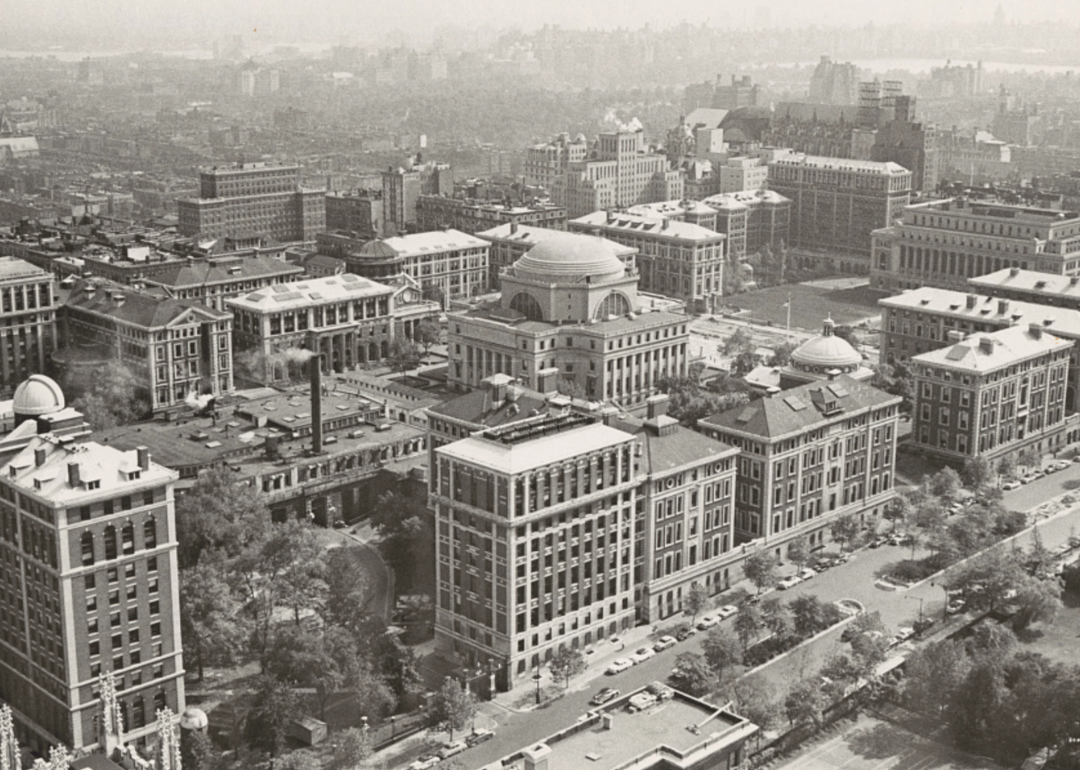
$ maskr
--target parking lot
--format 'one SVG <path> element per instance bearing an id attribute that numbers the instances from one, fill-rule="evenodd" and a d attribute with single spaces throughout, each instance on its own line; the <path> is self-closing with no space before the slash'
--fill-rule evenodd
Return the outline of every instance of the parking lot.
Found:
<path id="1" fill-rule="evenodd" d="M 839 734 L 809 745 L 789 760 L 774 766 L 773 770 L 899 770 L 969 770 L 973 768 L 995 769 L 999 766 L 989 760 L 963 753 L 936 741 L 924 734 L 917 734 L 897 725 L 862 714 L 855 722 L 844 722 Z"/>

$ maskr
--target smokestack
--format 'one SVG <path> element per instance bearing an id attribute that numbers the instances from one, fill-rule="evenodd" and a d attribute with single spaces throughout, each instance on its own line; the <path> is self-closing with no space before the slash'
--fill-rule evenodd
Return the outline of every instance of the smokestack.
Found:
<path id="1" fill-rule="evenodd" d="M 312 453 L 317 454 L 322 453 L 323 435 L 321 400 L 321 368 L 323 356 L 320 352 L 312 355 L 308 362 L 310 379 L 312 427 Z"/>

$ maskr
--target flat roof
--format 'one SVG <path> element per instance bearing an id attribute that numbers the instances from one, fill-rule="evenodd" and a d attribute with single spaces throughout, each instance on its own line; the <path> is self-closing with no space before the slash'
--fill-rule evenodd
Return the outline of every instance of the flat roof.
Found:
<path id="1" fill-rule="evenodd" d="M 625 443 L 633 440 L 629 434 L 600 423 L 591 423 L 542 436 L 532 440 L 514 444 L 508 444 L 488 438 L 470 437 L 439 448 L 435 452 L 504 474 L 517 474 L 548 464 L 560 462 L 580 455 Z"/>
<path id="2" fill-rule="evenodd" d="M 570 224 L 588 227 L 598 227 L 628 233 L 697 241 L 724 240 L 727 236 L 699 225 L 667 219 L 660 216 L 647 216 L 630 213 L 609 213 L 605 211 L 597 211 L 570 221 Z"/>
<path id="3" fill-rule="evenodd" d="M 909 170 L 892 161 L 884 162 L 798 154 L 794 153 L 773 159 L 770 164 L 793 166 L 800 166 L 824 170 L 871 172 L 884 175 L 892 175 L 911 174 Z"/>
<path id="4" fill-rule="evenodd" d="M 435 253 L 463 249 L 489 247 L 489 242 L 485 240 L 454 229 L 445 229 L 400 236 L 396 236 L 383 239 L 382 242 L 391 248 L 400 256 L 407 256 L 416 254 Z"/>
<path id="5" fill-rule="evenodd" d="M 1005 268 L 988 274 L 969 278 L 968 283 L 983 290 L 1012 289 L 1048 296 L 1080 297 L 1080 277 L 1045 273 L 1036 271 L 1013 268 Z"/>
<path id="6" fill-rule="evenodd" d="M 25 278 L 37 278 L 48 277 L 49 275 L 46 271 L 30 263 L 16 257 L 10 256 L 0 256 L 0 281 L 10 281 Z"/>
<path id="7" fill-rule="evenodd" d="M 307 308 L 314 305 L 392 294 L 393 288 L 360 276 L 345 274 L 306 279 L 302 281 L 275 284 L 243 296 L 227 300 L 226 305 L 240 309 L 264 313 Z"/>
<path id="8" fill-rule="evenodd" d="M 1072 338 L 1080 339 L 1080 310 L 1069 308 L 966 292 L 925 286 L 905 291 L 895 296 L 879 299 L 878 305 L 896 310 L 906 310 L 984 322 L 992 322 L 1005 326 L 1017 323 L 1040 323 L 1050 332 Z M 972 307 L 968 306 L 970 296 Z"/>

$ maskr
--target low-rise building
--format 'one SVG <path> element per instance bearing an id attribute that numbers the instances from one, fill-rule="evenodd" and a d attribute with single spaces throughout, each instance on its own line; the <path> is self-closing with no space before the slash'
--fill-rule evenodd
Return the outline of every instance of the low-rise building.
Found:
<path id="1" fill-rule="evenodd" d="M 833 522 L 843 514 L 855 514 L 864 524 L 874 524 L 895 494 L 895 452 L 901 399 L 845 375 L 808 383 L 701 420 L 698 427 L 705 434 L 740 449 L 735 494 L 735 534 L 737 543 L 756 542 L 759 547 L 772 549 L 783 559 L 783 546 L 796 537 L 807 537 L 812 546 L 823 544 Z"/>
<path id="2" fill-rule="evenodd" d="M 1015 326 L 966 338 L 953 331 L 949 345 L 911 358 L 909 367 L 914 380 L 912 440 L 919 451 L 958 461 L 978 456 L 991 460 L 1032 447 L 1041 454 L 1056 450 L 1066 442 L 1066 392 L 1069 380 L 1069 362 L 1075 343 L 1050 334 L 1041 324 L 1033 323 L 1028 326 Z"/>
<path id="3" fill-rule="evenodd" d="M 224 257 L 197 261 L 187 260 L 143 280 L 146 285 L 159 287 L 174 299 L 195 301 L 217 310 L 225 310 L 226 300 L 275 285 L 295 280 L 304 273 L 304 267 L 268 257 Z"/>

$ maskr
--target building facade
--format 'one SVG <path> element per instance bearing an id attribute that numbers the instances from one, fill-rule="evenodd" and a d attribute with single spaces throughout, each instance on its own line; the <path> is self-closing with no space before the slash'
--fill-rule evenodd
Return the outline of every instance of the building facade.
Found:
<path id="1" fill-rule="evenodd" d="M 0 593 L 0 700 L 11 705 L 21 740 L 41 753 L 58 744 L 78 750 L 98 744 L 99 676 L 109 671 L 115 679 L 126 741 L 141 743 L 154 733 L 156 711 L 167 706 L 178 713 L 185 707 L 173 490 L 177 474 L 152 462 L 146 449 L 127 452 L 93 442 L 71 444 L 48 436 L 35 437 L 0 470 L 0 582 L 8 589 Z"/>
<path id="2" fill-rule="evenodd" d="M 896 223 L 875 232 L 871 287 L 887 291 L 928 286 L 944 288 L 966 288 L 969 279 L 1014 267 L 1058 276 L 1080 274 L 1080 213 L 1008 205 L 962 198 L 953 198 L 908 206 Z"/>
<path id="3" fill-rule="evenodd" d="M 628 409 L 643 408 L 646 398 L 655 393 L 664 377 L 685 375 L 687 363 L 688 317 L 660 311 L 645 312 L 637 296 L 638 277 L 602 238 L 586 238 L 568 242 L 541 241 L 503 273 L 500 301 L 448 316 L 449 383 L 463 389 L 477 388 L 484 379 L 499 372 L 517 378 L 534 390 L 547 393 L 563 388 L 593 400 L 615 400 Z"/>
<path id="4" fill-rule="evenodd" d="M 699 431 L 740 449 L 734 505 L 736 543 L 756 542 L 759 547 L 772 549 L 783 559 L 783 546 L 795 537 L 807 536 L 812 546 L 823 544 L 832 522 L 850 512 L 867 524 L 875 523 L 895 493 L 895 452 L 901 398 L 885 393 L 845 375 L 828 380 L 809 383 L 699 421 Z"/>
<path id="5" fill-rule="evenodd" d="M 144 280 L 145 285 L 159 287 L 176 299 L 200 302 L 208 307 L 221 311 L 225 310 L 225 301 L 240 295 L 297 279 L 304 271 L 303 267 L 268 257 L 227 257 L 216 258 L 176 265 L 171 269 Z"/>
<path id="6" fill-rule="evenodd" d="M 717 210 L 716 230 L 727 235 L 729 259 L 736 261 L 747 255 L 759 253 L 767 248 L 777 251 L 790 243 L 790 231 L 792 202 L 774 190 L 757 190 L 728 193 L 705 198 L 700 202 Z"/>
<path id="7" fill-rule="evenodd" d="M 0 395 L 10 396 L 18 384 L 32 374 L 45 371 L 56 344 L 56 320 L 57 304 L 52 274 L 13 256 L 0 257 L 0 377 Z"/>
<path id="8" fill-rule="evenodd" d="M 60 313 L 60 333 L 66 345 L 54 354 L 54 362 L 72 373 L 84 366 L 97 366 L 120 362 L 134 375 L 152 411 L 157 412 L 182 405 L 200 395 L 221 395 L 233 391 L 232 318 L 228 312 L 212 309 L 199 302 L 167 299 L 125 286 L 92 279 L 76 283 Z"/>
<path id="9" fill-rule="evenodd" d="M 566 230 L 566 211 L 562 207 L 548 204 L 512 205 L 508 203 L 501 204 L 496 202 L 435 195 L 420 195 L 417 201 L 417 226 L 420 231 L 439 230 L 449 228 L 472 234 L 504 224 L 524 225 L 562 230 Z"/>
<path id="10" fill-rule="evenodd" d="M 200 171 L 200 198 L 177 200 L 178 232 L 187 237 L 246 239 L 268 237 L 283 242 L 314 243 L 316 233 L 326 228 L 324 190 L 301 187 L 300 182 L 300 167 L 293 164 L 240 163 L 231 166 L 215 167 Z"/>
<path id="11" fill-rule="evenodd" d="M 965 339 L 955 331 L 948 346 L 913 357 L 909 365 L 914 381 L 912 440 L 919 451 L 958 461 L 977 456 L 992 460 L 1033 446 L 1041 455 L 1065 444 L 1066 395 L 1073 342 L 1050 335 L 1038 322 L 1026 326 L 1015 326 Z"/>
<path id="12" fill-rule="evenodd" d="M 326 193 L 326 231 L 337 230 L 354 233 L 360 238 L 369 239 L 386 236 L 384 229 L 384 209 L 382 191 L 358 190 L 354 191 L 332 192 Z"/>
<path id="13" fill-rule="evenodd" d="M 310 357 L 310 352 L 317 346 L 329 371 L 342 372 L 355 368 L 358 364 L 385 360 L 389 356 L 394 335 L 393 302 L 394 288 L 355 275 L 345 274 L 274 286 L 226 302 L 235 322 L 235 341 L 239 357 L 246 355 L 251 360 L 243 374 L 254 381 L 265 383 L 285 381 Z"/>
<path id="14" fill-rule="evenodd" d="M 562 133 L 549 142 L 527 147 L 523 171 L 526 184 L 541 187 L 550 192 L 556 183 L 565 173 L 569 165 L 585 159 L 589 151 L 588 143 L 584 135 L 579 135 L 572 141 L 568 133 Z"/>
<path id="15" fill-rule="evenodd" d="M 1080 309 L 1080 274 L 1066 275 L 1057 275 L 1012 267 L 968 279 L 968 283 L 972 290 L 986 295 L 1040 305 L 1075 309 Z"/>
<path id="16" fill-rule="evenodd" d="M 722 296 L 726 236 L 695 224 L 663 217 L 652 217 L 633 214 L 597 211 L 567 223 L 572 232 L 589 233 L 606 238 L 637 250 L 637 264 L 640 275 L 639 289 L 681 299 L 697 310 L 714 310 Z"/>
<path id="17" fill-rule="evenodd" d="M 856 255 L 861 259 L 850 261 L 854 272 L 868 272 L 872 232 L 891 224 L 910 202 L 911 172 L 894 163 L 850 160 L 817 156 L 786 155 L 769 162 L 769 188 L 791 201 L 790 245 L 797 248 Z"/>

